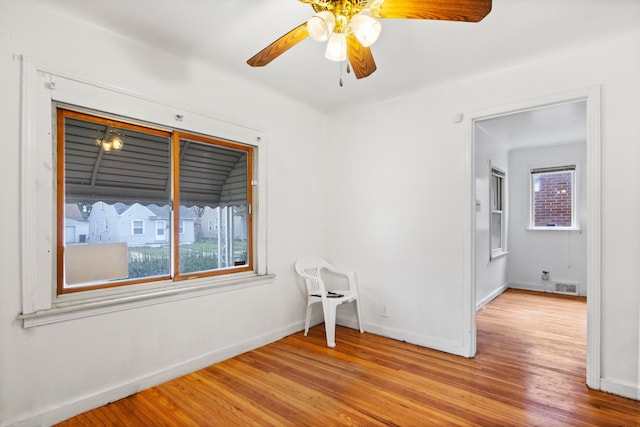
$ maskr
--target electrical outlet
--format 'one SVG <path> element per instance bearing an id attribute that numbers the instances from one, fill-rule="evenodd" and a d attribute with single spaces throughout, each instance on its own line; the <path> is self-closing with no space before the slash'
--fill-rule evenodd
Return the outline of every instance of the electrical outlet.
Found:
<path id="1" fill-rule="evenodd" d="M 380 307 L 380 316 L 383 317 L 388 318 L 389 316 L 389 310 L 387 305 L 385 304 L 381 304 Z"/>

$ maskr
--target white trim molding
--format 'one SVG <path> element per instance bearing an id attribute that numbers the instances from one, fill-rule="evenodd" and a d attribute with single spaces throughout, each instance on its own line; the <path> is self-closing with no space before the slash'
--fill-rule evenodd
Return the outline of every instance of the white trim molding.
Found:
<path id="1" fill-rule="evenodd" d="M 67 401 L 26 418 L 10 420 L 4 425 L 0 420 L 0 425 L 23 426 L 30 426 L 51 425 L 65 420 L 77 414 L 82 413 L 108 402 L 114 401 L 133 394 L 141 390 L 156 386 L 170 380 L 204 368 L 273 342 L 292 334 L 298 332 L 304 328 L 304 322 L 296 322 L 278 330 L 202 355 L 193 358 L 159 370 L 146 375 L 130 379 L 130 381 L 100 390 L 94 393 L 83 396 L 77 399 Z"/>
<path id="2" fill-rule="evenodd" d="M 364 326 L 365 331 L 378 335 L 402 341 L 420 346 L 460 356 L 467 357 L 466 350 L 463 342 L 452 341 L 430 336 L 417 332 L 413 332 L 372 323 L 365 323 Z M 353 328 L 358 326 L 354 323 L 341 321 L 341 324 Z"/>
<path id="3" fill-rule="evenodd" d="M 627 384 L 614 381 L 603 378 L 600 380 L 601 390 L 605 392 L 610 393 L 631 399 L 640 400 L 640 387 L 634 384 Z"/>
<path id="4" fill-rule="evenodd" d="M 267 139 L 265 134 L 258 130 L 224 121 L 181 107 L 176 107 L 177 103 L 161 101 L 131 91 L 62 74 L 33 65 L 27 58 L 21 55 L 22 77 L 20 208 L 22 312 L 18 316 L 25 328 L 131 308 L 264 284 L 273 282 L 275 276 L 269 274 L 267 251 Z M 254 147 L 256 169 L 253 204 L 255 235 L 254 271 L 250 272 L 168 283 L 160 282 L 138 285 L 134 289 L 114 288 L 57 296 L 55 282 L 56 255 L 55 198 L 56 166 L 54 160 L 55 104 L 68 105 L 128 117 L 161 126 L 173 127 L 178 119 L 181 129 L 234 141 Z M 44 221 L 37 215 L 42 212 L 51 212 L 51 221 Z"/>
<path id="5" fill-rule="evenodd" d="M 476 307 L 475 308 L 476 312 L 480 310 L 508 289 L 510 288 L 509 284 L 505 284 L 492 292 L 484 298 L 476 303 Z"/>

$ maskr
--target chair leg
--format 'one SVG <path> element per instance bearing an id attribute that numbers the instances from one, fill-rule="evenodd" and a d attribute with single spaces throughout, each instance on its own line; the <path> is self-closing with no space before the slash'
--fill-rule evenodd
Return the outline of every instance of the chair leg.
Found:
<path id="1" fill-rule="evenodd" d="M 312 312 L 312 304 L 308 304 L 306 313 L 305 328 L 304 332 L 304 336 L 307 336 L 309 328 L 310 320 Z"/>
<path id="2" fill-rule="evenodd" d="M 336 347 L 335 338 L 336 314 L 336 306 L 332 304 L 327 304 L 325 307 L 323 304 L 324 317 L 327 345 L 329 347 Z"/>
<path id="3" fill-rule="evenodd" d="M 364 333 L 364 330 L 362 324 L 360 309 L 360 306 L 357 299 L 353 301 L 354 302 L 356 313 L 357 314 L 358 326 L 361 333 Z"/>

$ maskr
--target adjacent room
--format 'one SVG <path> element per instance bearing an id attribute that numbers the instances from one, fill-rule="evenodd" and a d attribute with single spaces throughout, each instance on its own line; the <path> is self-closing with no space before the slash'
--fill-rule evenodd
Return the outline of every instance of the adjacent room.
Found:
<path id="1" fill-rule="evenodd" d="M 476 227 L 475 253 L 476 261 L 476 297 L 478 310 L 508 287 L 540 291 L 586 296 L 587 272 L 587 190 L 586 186 L 589 169 L 586 164 L 587 144 L 586 101 L 578 100 L 543 106 L 477 121 L 475 125 Z"/>
<path id="2" fill-rule="evenodd" d="M 409 358 L 407 378 L 425 401 L 405 396 L 376 423 L 408 422 L 400 408 L 409 405 L 425 424 L 456 424 L 446 405 L 453 382 L 478 399 L 465 421 L 471 424 L 489 397 L 473 392 L 483 372 L 508 373 L 510 363 L 497 359 L 505 345 L 521 342 L 493 313 L 534 315 L 565 300 L 577 317 L 565 325 L 578 333 L 582 364 L 570 381 L 583 396 L 624 400 L 627 409 L 640 404 L 640 209 L 640 180 L 633 177 L 640 154 L 640 1 L 602 0 L 423 2 L 399 0 L 210 0 L 164 1 L 0 0 L 0 105 L 5 133 L 0 165 L 6 226 L 0 248 L 0 426 L 51 425 L 130 396 L 155 396 L 154 387 L 207 368 L 189 387 L 211 374 L 212 387 L 224 395 L 220 372 L 273 361 L 318 359 L 319 372 L 353 373 L 375 359 L 378 377 L 352 379 L 378 392 L 370 395 L 383 402 L 394 390 L 395 355 Z M 334 348 L 327 345 L 322 310 L 313 311 L 309 336 L 304 336 L 308 291 L 293 265 L 303 257 L 318 257 L 356 273 L 359 313 L 346 304 L 338 306 Z M 530 388 L 498 392 L 505 412 L 493 411 L 525 426 L 518 409 Z M 237 409 L 252 411 L 250 389 L 239 387 Z M 532 316 L 520 319 L 522 335 L 537 340 Z M 452 371 L 463 373 L 465 383 L 446 377 Z M 550 297 L 529 304 L 523 296 Z M 270 424 L 286 424 L 287 413 Z M 280 374 L 296 372 L 280 365 Z M 450 409 L 464 413 L 458 401 Z"/>

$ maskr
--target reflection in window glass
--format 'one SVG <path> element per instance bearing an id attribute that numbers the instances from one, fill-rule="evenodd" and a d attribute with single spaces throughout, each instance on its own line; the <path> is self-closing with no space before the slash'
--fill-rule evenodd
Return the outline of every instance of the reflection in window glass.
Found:
<path id="1" fill-rule="evenodd" d="M 179 191 L 181 203 L 181 210 L 192 212 L 195 218 L 197 244 L 191 247 L 179 246 L 179 270 L 181 274 L 199 272 L 248 265 L 248 217 L 247 213 L 248 201 L 248 151 L 212 144 L 204 140 L 180 139 L 181 158 L 180 162 Z"/>
<path id="2" fill-rule="evenodd" d="M 58 110 L 58 181 L 64 184 L 58 186 L 58 292 L 147 282 L 152 280 L 206 276 L 223 272 L 247 271 L 251 270 L 251 147 L 216 139 L 154 129 L 66 110 Z"/>
<path id="3" fill-rule="evenodd" d="M 74 115 L 64 119 L 64 178 L 65 246 L 84 245 L 84 250 L 76 253 L 84 255 L 94 253 L 93 258 L 86 259 L 71 255 L 77 252 L 67 251 L 63 266 L 68 272 L 79 268 L 94 269 L 98 263 L 105 269 L 104 273 L 97 276 L 76 276 L 91 279 L 87 282 L 106 282 L 117 280 L 166 276 L 170 273 L 169 240 L 165 238 L 165 224 L 170 224 L 168 177 L 170 160 L 169 137 L 145 132 L 144 128 L 128 129 Z M 125 258 L 115 257 L 106 244 L 120 243 L 126 247 Z M 111 274 L 110 271 L 123 271 L 123 266 L 128 275 Z M 85 285 L 88 283 L 70 283 L 67 279 L 66 286 Z"/>

